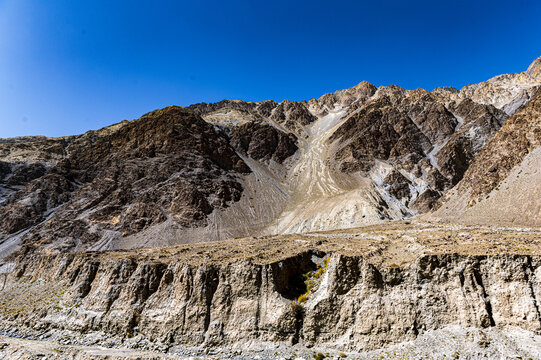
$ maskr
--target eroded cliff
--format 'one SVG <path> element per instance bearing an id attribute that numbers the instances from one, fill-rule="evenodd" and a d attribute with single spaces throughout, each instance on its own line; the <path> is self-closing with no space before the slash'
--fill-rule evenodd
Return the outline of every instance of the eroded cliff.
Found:
<path id="1" fill-rule="evenodd" d="M 517 328 L 534 333 L 541 331 L 541 239 L 539 231 L 479 228 L 446 228 L 441 226 L 394 224 L 385 226 L 339 232 L 260 238 L 249 238 L 169 248 L 99 253 L 64 254 L 36 257 L 18 264 L 9 272 L 2 275 L 0 319 L 4 330 L 48 338 L 68 337 L 75 343 L 92 344 L 99 340 L 110 345 L 199 352 L 219 348 L 223 351 L 262 351 L 272 343 L 290 351 L 309 352 L 311 348 L 337 352 L 361 353 L 416 339 L 421 335 L 453 326 L 482 330 Z"/>

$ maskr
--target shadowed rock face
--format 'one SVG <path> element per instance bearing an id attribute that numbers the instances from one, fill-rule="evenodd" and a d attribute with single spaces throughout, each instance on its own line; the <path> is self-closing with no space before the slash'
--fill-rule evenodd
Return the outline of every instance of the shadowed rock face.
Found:
<path id="1" fill-rule="evenodd" d="M 266 118 L 270 119 L 281 125 L 289 131 L 301 131 L 303 127 L 315 121 L 318 118 L 310 112 L 307 107 L 305 102 L 293 102 L 286 100 L 280 103 L 270 100 L 256 103 L 234 100 L 223 100 L 216 103 L 201 103 L 192 105 L 187 108 L 203 116 L 211 114 L 215 112 L 234 111 L 237 115 L 241 114 L 248 118 L 259 120 Z"/>
<path id="2" fill-rule="evenodd" d="M 410 191 L 398 177 L 396 185 L 384 188 L 389 195 L 399 201 L 406 199 L 415 213 L 427 212 L 434 208 L 438 199 L 448 190 L 462 179 L 476 155 L 495 135 L 518 104 L 527 104 L 541 79 L 535 79 L 522 73 L 516 76 L 515 80 L 511 77 L 496 77 L 476 87 L 475 96 L 476 101 L 472 100 L 469 86 L 462 90 L 438 88 L 431 92 L 420 89 L 408 91 L 392 86 L 379 88 L 371 98 L 352 103 L 348 109 L 346 119 L 328 140 L 335 144 L 337 150 L 333 155 L 333 160 L 343 173 L 360 173 L 369 176 L 375 171 L 380 172 L 382 162 L 395 173 L 400 171 L 411 183 Z M 523 81 L 527 90 L 514 89 L 512 85 L 506 85 L 506 81 Z M 491 102 L 501 107 L 497 109 Z M 501 96 L 495 95 L 499 91 Z"/>
<path id="3" fill-rule="evenodd" d="M 2 161 L 0 161 L 0 182 L 2 182 L 4 180 L 7 175 L 11 173 L 11 166 L 9 163 Z"/>
<path id="4" fill-rule="evenodd" d="M 292 102 L 286 100 L 276 106 L 273 110 L 270 117 L 274 120 L 281 124 L 290 131 L 297 132 L 301 131 L 302 127 L 310 124 L 318 118 L 309 112 L 304 103 Z"/>
<path id="5" fill-rule="evenodd" d="M 355 171 L 369 171 L 376 160 L 382 160 L 397 159 L 415 154 L 424 157 L 423 148 L 430 148 L 430 141 L 419 129 L 408 116 L 399 111 L 386 97 L 381 97 L 352 116 L 332 134 L 329 140 L 332 142 L 338 140 L 343 144 L 335 156 L 335 161 L 341 163 L 340 167 L 342 171 L 350 172 Z"/>
<path id="6" fill-rule="evenodd" d="M 252 122 L 236 127 L 231 130 L 231 145 L 241 152 L 248 155 L 254 159 L 259 160 L 267 160 L 272 159 L 281 164 L 287 158 L 292 155 L 297 151 L 296 138 L 293 134 L 286 134 L 267 124 L 257 123 Z"/>
<path id="7" fill-rule="evenodd" d="M 476 103 L 469 99 L 465 99 L 459 102 L 453 102 L 448 106 L 455 114 L 463 119 L 463 124 L 449 139 L 447 143 L 438 153 L 438 165 L 442 174 L 448 178 L 454 186 L 463 176 L 473 158 L 488 141 L 494 136 L 508 116 L 502 111 L 497 109 L 491 105 L 484 105 Z"/>
<path id="8" fill-rule="evenodd" d="M 439 220 L 480 224 L 497 223 L 509 226 L 541 226 L 540 207 L 541 176 L 538 170 L 541 162 L 541 102 L 541 91 L 537 90 L 532 99 L 517 109 L 516 113 L 509 118 L 473 159 L 460 182 L 439 201 L 440 205 L 437 211 L 429 216 Z"/>
<path id="9" fill-rule="evenodd" d="M 478 199 L 490 192 L 493 189 L 507 176 L 512 168 L 520 163 L 525 156 L 530 152 L 541 145 L 541 91 L 538 90 L 535 96 L 519 111 L 505 123 L 501 130 L 496 133 L 494 137 L 486 147 L 481 151 L 476 159 L 473 167 L 469 168 L 461 184 L 461 188 L 472 188 L 472 199 Z"/>
<path id="10" fill-rule="evenodd" d="M 226 207 L 231 202 L 239 200 L 243 186 L 238 182 L 237 174 L 244 174 L 250 171 L 225 138 L 194 113 L 178 107 L 172 107 L 150 113 L 104 136 L 86 135 L 73 142 L 69 148 L 69 155 L 50 170 L 48 174 L 33 181 L 7 199 L 0 209 L 0 215 L 4 220 L 0 226 L 0 230 L 5 233 L 12 233 L 36 224 L 22 239 L 22 253 L 56 241 L 61 249 L 85 248 L 96 243 L 106 234 L 116 234 L 129 235 L 170 218 L 181 226 L 197 226 L 205 223 L 206 217 L 213 209 Z M 40 164 L 22 168 L 11 176 L 25 180 L 44 170 Z M 59 206 L 49 220 L 43 223 L 49 212 Z"/>
<path id="11" fill-rule="evenodd" d="M 410 194 L 410 188 L 411 182 L 406 178 L 399 172 L 395 170 L 393 170 L 385 177 L 384 181 L 384 185 L 388 186 L 388 190 L 390 194 L 396 198 L 396 199 L 401 200 L 404 198 L 409 198 Z"/>
<path id="12" fill-rule="evenodd" d="M 421 213 L 426 213 L 433 209 L 436 204 L 437 200 L 441 197 L 441 193 L 432 189 L 427 189 L 422 193 L 418 196 L 412 204 L 411 207 Z"/>
<path id="13" fill-rule="evenodd" d="M 7 181 L 7 185 L 24 185 L 35 179 L 36 179 L 46 174 L 47 170 L 43 164 L 39 163 L 34 163 L 36 164 L 31 164 L 22 166 L 15 170 L 13 174 L 9 178 Z"/>
<path id="14" fill-rule="evenodd" d="M 422 101 L 416 102 L 412 104 L 409 113 L 414 122 L 433 144 L 445 139 L 453 133 L 458 123 L 456 119 L 446 108 L 443 104 L 434 101 L 435 99 L 428 97 Z"/>

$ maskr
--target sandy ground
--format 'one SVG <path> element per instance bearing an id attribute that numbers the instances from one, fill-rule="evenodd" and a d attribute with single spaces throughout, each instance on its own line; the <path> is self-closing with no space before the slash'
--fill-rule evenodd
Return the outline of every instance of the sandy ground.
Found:
<path id="1" fill-rule="evenodd" d="M 39 341 L 0 336 L 0 359 L 4 360 L 29 359 L 69 359 L 86 360 L 95 359 L 126 360 L 130 359 L 151 360 L 166 359 L 177 360 L 190 358 L 184 356 L 128 349 L 114 349 L 97 346 L 85 346 L 67 345 L 61 344 L 55 341 Z M 201 360 L 208 359 L 220 359 L 216 357 L 200 357 Z"/>

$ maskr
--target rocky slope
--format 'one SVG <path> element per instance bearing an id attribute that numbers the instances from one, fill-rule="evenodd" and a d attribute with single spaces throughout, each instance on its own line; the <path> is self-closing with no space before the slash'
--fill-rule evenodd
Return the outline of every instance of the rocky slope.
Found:
<path id="1" fill-rule="evenodd" d="M 473 223 L 496 223 L 509 225 L 532 226 L 541 226 L 541 161 L 541 90 L 515 113 L 480 152 L 466 172 L 461 182 L 442 199 L 442 207 L 431 216 L 431 218 L 454 222 L 459 221 Z"/>
<path id="2" fill-rule="evenodd" d="M 7 178 L 7 185 L 21 184 L 21 188 L 5 200 L 0 208 L 0 232 L 7 234 L 19 234 L 19 254 L 23 255 L 36 249 L 43 252 L 53 249 L 64 251 L 110 248 L 117 238 L 137 233 L 152 225 L 171 219 L 181 226 L 198 226 L 205 224 L 207 215 L 217 207 L 224 207 L 241 196 L 242 188 L 238 178 L 250 170 L 225 139 L 197 115 L 178 107 L 172 107 L 150 113 L 135 121 L 125 123 L 106 132 L 86 134 L 63 143 L 65 156 L 47 169 L 41 162 L 22 165 Z"/>
<path id="3" fill-rule="evenodd" d="M 432 210 L 441 198 L 467 174 L 463 183 L 477 181 L 474 172 L 485 174 L 482 165 L 469 171 L 472 160 L 497 133 L 496 141 L 511 131 L 499 131 L 511 114 L 534 107 L 537 101 L 531 100 L 541 83 L 537 59 L 526 72 L 498 76 L 483 83 L 465 86 L 462 90 L 438 88 L 431 92 L 420 89 L 409 91 L 396 86 L 376 87 L 366 82 L 307 102 L 267 101 L 256 103 L 226 100 L 213 104 L 196 104 L 187 108 L 171 107 L 149 113 L 134 121 L 128 121 L 77 136 L 55 139 L 39 137 L 9 139 L 0 141 L 0 229 L 0 255 L 17 251 L 15 256 L 33 252 L 95 250 L 167 245 L 248 235 L 290 233 L 345 228 L 414 216 Z M 521 128 L 526 121 L 513 120 L 514 128 Z M 521 159 L 526 152 L 517 150 L 516 159 Z"/>
<path id="4" fill-rule="evenodd" d="M 541 330 L 539 303 L 541 299 L 541 233 L 532 230 L 522 231 L 487 228 L 394 224 L 350 231 L 262 238 L 249 238 L 168 248 L 98 253 L 63 254 L 32 258 L 20 263 L 2 279 L 0 321 L 6 333 L 70 341 L 84 345 L 100 344 L 183 353 L 200 353 L 214 348 L 229 355 L 236 351 L 270 358 L 291 353 L 308 354 L 312 351 L 374 356 L 374 351 L 423 337 L 470 333 L 476 344 L 470 350 L 454 348 L 476 358 L 510 351 L 494 334 L 500 331 L 509 336 L 519 328 L 531 335 L 531 340 L 512 345 L 514 356 L 540 357 L 541 337 L 534 335 Z"/>

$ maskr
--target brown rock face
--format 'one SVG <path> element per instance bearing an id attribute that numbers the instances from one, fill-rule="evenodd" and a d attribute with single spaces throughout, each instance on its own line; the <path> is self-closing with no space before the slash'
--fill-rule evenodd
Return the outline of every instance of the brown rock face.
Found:
<path id="1" fill-rule="evenodd" d="M 226 207 L 229 202 L 239 200 L 243 189 L 235 174 L 249 173 L 249 169 L 237 155 L 224 136 L 219 134 L 196 114 L 179 107 L 172 107 L 152 112 L 137 120 L 125 124 L 109 134 L 101 136 L 92 133 L 82 136 L 70 145 L 70 155 L 52 168 L 48 174 L 31 182 L 4 202 L 0 208 L 0 215 L 5 219 L 0 226 L 0 232 L 12 233 L 43 221 L 51 209 L 61 206 L 52 216 L 50 220 L 34 227 L 22 239 L 22 253 L 32 251 L 55 241 L 61 241 L 60 247 L 66 250 L 91 246 L 107 234 L 129 235 L 170 218 L 181 226 L 194 226 L 204 224 L 209 213 L 215 208 Z M 36 175 L 42 168 L 35 165 L 30 172 L 26 167 L 17 178 L 26 179 Z"/>
<path id="2" fill-rule="evenodd" d="M 410 188 L 411 182 L 403 176 L 399 171 L 393 170 L 385 177 L 384 181 L 384 185 L 388 185 L 388 190 L 391 195 L 397 199 L 400 200 L 404 198 L 409 198 L 410 194 Z"/>
<path id="3" fill-rule="evenodd" d="M 437 200 L 441 197 L 441 193 L 431 189 L 427 189 L 417 197 L 415 201 L 412 204 L 412 208 L 422 213 L 426 213 L 433 209 L 436 204 Z"/>
<path id="4" fill-rule="evenodd" d="M 541 145 L 541 93 L 539 89 L 534 97 L 521 109 L 514 116 L 510 117 L 494 137 L 480 152 L 472 164 L 465 173 L 464 178 L 460 185 L 458 190 L 472 189 L 471 198 L 477 200 L 487 194 L 506 178 L 513 167 L 520 163 L 525 156 L 536 148 Z"/>
<path id="5" fill-rule="evenodd" d="M 438 164 L 441 173 L 449 179 L 453 185 L 459 182 L 468 168 L 470 163 L 474 156 L 474 155 L 471 143 L 467 138 L 461 137 L 457 137 L 450 140 L 442 150 L 438 154 Z"/>
<path id="6" fill-rule="evenodd" d="M 418 128 L 408 116 L 396 109 L 386 97 L 382 97 L 367 106 L 352 116 L 334 132 L 329 141 L 341 140 L 340 148 L 337 152 L 335 158 L 340 164 L 340 169 L 347 172 L 356 171 L 369 171 L 375 160 L 387 160 L 392 158 L 397 159 L 414 154 L 424 155 L 423 148 L 430 148 L 430 141 Z"/>
<path id="7" fill-rule="evenodd" d="M 7 175 L 11 173 L 11 166 L 9 163 L 2 161 L 0 161 L 0 182 L 2 182 Z"/>
<path id="8" fill-rule="evenodd" d="M 320 115 L 326 115 L 328 110 L 333 108 L 335 104 L 339 104 L 355 108 L 364 102 L 376 93 L 377 89 L 373 84 L 364 81 L 351 88 L 340 90 L 334 93 L 325 94 L 318 99 L 311 99 L 309 102 L 310 106 Z"/>
<path id="9" fill-rule="evenodd" d="M 252 111 L 256 106 L 256 104 L 248 102 L 224 99 L 224 100 L 214 103 L 199 103 L 191 105 L 185 109 L 187 109 L 192 111 L 199 115 L 201 115 L 225 108 L 232 109 L 248 113 Z M 275 102 L 271 102 L 275 104 L 271 107 L 274 107 L 277 105 Z"/>
<path id="10" fill-rule="evenodd" d="M 38 136 L 31 136 L 29 137 L 21 137 L 5 139 L 0 139 L 0 157 L 4 158 L 10 156 L 17 156 L 17 154 L 22 154 L 24 158 L 28 158 L 27 154 L 28 154 L 32 151 L 34 157 L 39 157 L 44 160 L 57 158 L 63 155 L 66 144 L 70 142 L 75 137 L 49 138 Z"/>
<path id="11" fill-rule="evenodd" d="M 55 174 L 50 174 L 40 178 L 36 179 L 14 194 L 4 202 L 0 204 L 0 214 L 3 220 L 0 226 L 0 232 L 10 234 L 36 224 L 44 220 L 47 211 L 64 203 L 70 199 L 70 192 L 75 190 L 76 186 L 73 182 L 61 175 Z"/>
<path id="12" fill-rule="evenodd" d="M 235 116 L 247 119 L 251 121 L 260 121 L 268 119 L 279 124 L 289 132 L 298 133 L 302 132 L 303 127 L 315 121 L 317 117 L 310 113 L 305 102 L 293 102 L 285 100 L 280 103 L 270 100 L 256 103 L 234 100 L 224 100 L 217 103 L 210 104 L 204 103 L 196 104 L 192 105 L 187 108 L 203 116 L 224 111 L 234 112 Z"/>
<path id="13" fill-rule="evenodd" d="M 431 210 L 440 196 L 461 180 L 474 157 L 497 132 L 508 117 L 505 112 L 490 105 L 478 103 L 468 98 L 460 98 L 458 90 L 441 88 L 430 92 L 420 89 L 407 92 L 395 86 L 379 88 L 372 101 L 354 103 L 347 113 L 347 119 L 329 139 L 338 148 L 333 160 L 339 164 L 339 169 L 344 172 L 358 172 L 370 176 L 373 169 L 382 170 L 375 167 L 377 159 L 393 170 L 388 175 L 394 178 L 399 171 L 407 175 L 408 181 L 412 182 L 411 206 L 417 213 Z M 391 178 L 384 181 L 388 194 L 398 200 L 403 199 L 407 189 L 403 179 L 395 178 L 396 185 L 391 185 Z"/>
<path id="14" fill-rule="evenodd" d="M 31 181 L 40 177 L 46 174 L 47 170 L 43 164 L 39 163 L 24 165 L 15 170 L 12 176 L 11 175 L 7 181 L 7 185 L 24 185 Z"/>
<path id="15" fill-rule="evenodd" d="M 314 121 L 316 117 L 309 112 L 304 103 L 300 103 L 285 101 L 279 104 L 271 100 L 254 103 L 235 100 L 224 100 L 214 104 L 200 103 L 191 106 L 188 108 L 203 116 L 208 121 L 217 125 L 229 136 L 231 143 L 236 150 L 256 160 L 268 160 L 272 159 L 279 163 L 281 163 L 297 151 L 297 134 L 301 133 L 303 127 Z"/>
<path id="16" fill-rule="evenodd" d="M 528 68 L 526 72 L 526 73 L 532 77 L 537 78 L 541 78 L 541 57 L 539 57 L 533 61 Z"/>
<path id="17" fill-rule="evenodd" d="M 428 100 L 430 101 L 415 104 L 415 108 L 410 113 L 414 122 L 418 125 L 421 130 L 429 139 L 433 143 L 441 141 L 453 133 L 458 123 L 454 116 L 449 112 L 443 104 Z M 420 109 L 421 105 L 424 108 Z"/>
<path id="18" fill-rule="evenodd" d="M 257 123 L 252 122 L 236 127 L 231 130 L 231 143 L 235 148 L 244 153 L 257 160 L 267 160 L 272 159 L 280 163 L 297 151 L 296 138 L 293 134 L 286 134 L 267 124 Z"/>
<path id="19" fill-rule="evenodd" d="M 288 101 L 282 101 L 273 111 L 270 117 L 274 120 L 284 125 L 285 128 L 291 131 L 299 131 L 301 127 L 309 124 L 313 122 L 318 118 L 311 114 L 303 103 L 292 102 Z"/>

